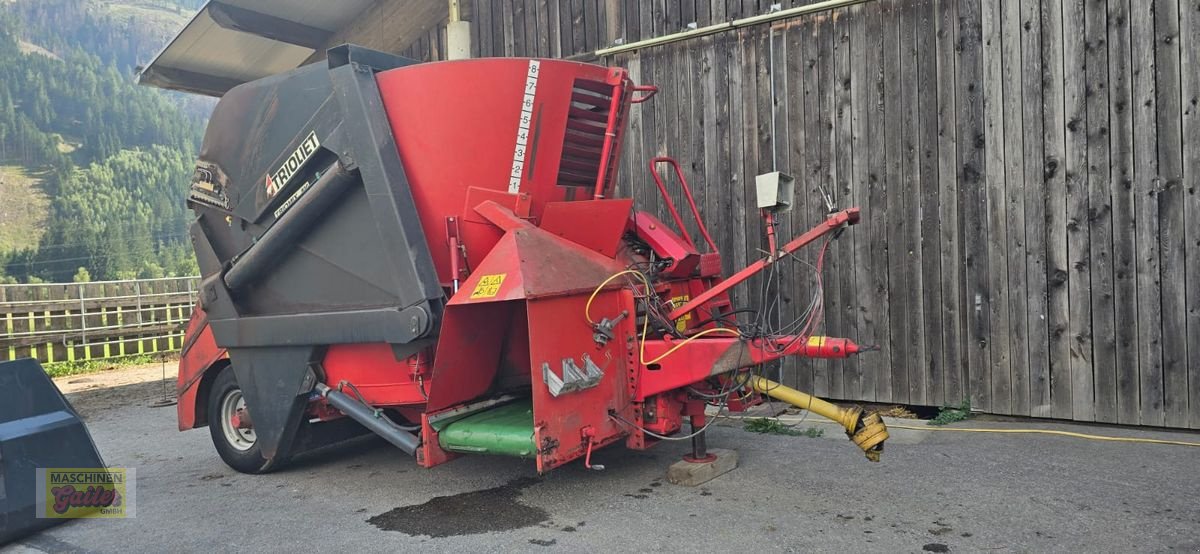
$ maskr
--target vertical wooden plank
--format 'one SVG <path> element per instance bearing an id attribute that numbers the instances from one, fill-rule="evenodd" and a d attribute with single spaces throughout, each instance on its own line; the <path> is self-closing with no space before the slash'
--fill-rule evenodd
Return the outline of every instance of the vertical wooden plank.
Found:
<path id="1" fill-rule="evenodd" d="M 544 57 L 552 57 L 555 55 L 551 44 L 553 35 L 552 27 L 556 24 L 557 20 L 551 18 L 551 9 L 550 4 L 553 0 L 538 0 L 536 8 L 536 33 L 538 45 L 538 55 Z"/>
<path id="2" fill-rule="evenodd" d="M 533 0 L 519 0 L 523 6 L 524 42 L 524 51 L 526 56 L 531 57 L 543 57 L 539 47 L 540 34 L 538 30 L 537 19 L 537 2 Z"/>
<path id="3" fill-rule="evenodd" d="M 786 26 L 784 33 L 784 41 L 787 58 L 784 102 L 787 106 L 786 118 L 783 122 L 789 138 L 787 156 L 789 171 L 798 177 L 793 208 L 786 214 L 787 224 L 794 230 L 805 229 L 806 217 L 810 209 L 807 204 L 808 168 L 808 141 L 806 121 L 806 106 L 812 87 L 806 87 L 809 55 L 805 47 L 812 26 L 806 24 L 812 18 L 801 18 Z M 787 284 L 790 299 L 788 317 L 798 317 L 807 304 L 811 293 L 809 282 L 812 274 L 806 268 L 798 267 L 788 275 Z M 792 362 L 790 371 L 791 385 L 806 390 L 811 390 L 812 376 L 812 365 L 809 360 L 797 359 Z M 714 6 L 714 18 L 724 18 L 723 7 Z"/>
<path id="4" fill-rule="evenodd" d="M 703 180 L 697 189 L 704 189 L 704 193 L 700 200 L 700 208 L 711 233 L 721 229 L 722 220 L 718 215 L 724 196 L 721 185 L 726 181 L 719 171 L 720 143 L 722 139 L 721 119 L 717 102 L 718 74 L 717 67 L 719 63 L 715 37 L 702 38 L 699 60 L 700 69 L 697 93 L 701 101 L 701 121 L 703 130 L 702 137 Z"/>
<path id="5" fill-rule="evenodd" d="M 643 2 L 635 2 L 621 1 L 622 6 L 621 10 L 625 21 L 624 28 L 624 35 L 625 43 L 629 43 L 637 41 L 641 39 L 641 30 L 640 9 Z"/>
<path id="6" fill-rule="evenodd" d="M 578 26 L 574 28 L 575 32 L 582 38 L 582 42 L 577 45 L 576 53 L 594 51 L 599 41 L 599 31 L 595 8 L 598 0 L 583 0 L 573 4 L 573 16 Z"/>
<path id="7" fill-rule="evenodd" d="M 769 62 L 767 38 L 768 29 L 765 25 L 748 28 L 743 31 L 742 71 L 744 82 L 742 91 L 743 117 L 743 133 L 742 146 L 744 153 L 741 187 L 735 192 L 741 196 L 743 209 L 740 213 L 745 226 L 745 241 L 742 246 L 747 254 L 747 264 L 758 258 L 765 249 L 765 226 L 756 207 L 755 177 L 770 166 L 770 125 L 769 114 L 764 112 L 769 103 L 769 84 L 767 68 Z M 766 310 L 768 304 L 776 300 L 769 295 L 763 299 L 761 293 L 764 289 L 767 273 L 757 275 L 748 284 L 747 291 L 751 297 L 750 303 L 760 310 Z M 682 26 L 678 2 L 669 13 L 670 24 Z"/>
<path id="8" fill-rule="evenodd" d="M 1068 324 L 1066 334 L 1072 418 L 1083 421 L 1095 421 L 1095 400 L 1094 395 L 1091 284 L 1090 221 L 1089 207 L 1087 146 L 1089 131 L 1085 101 L 1086 93 L 1086 45 L 1084 12 L 1084 0 L 1063 0 L 1062 16 L 1064 114 L 1066 122 L 1064 168 L 1066 203 Z"/>
<path id="9" fill-rule="evenodd" d="M 609 22 L 607 10 L 607 6 L 613 3 L 607 0 L 595 0 L 594 5 L 594 9 L 597 31 L 595 43 L 592 50 L 597 49 L 610 45 L 612 40 L 610 37 L 614 31 L 613 25 Z"/>
<path id="10" fill-rule="evenodd" d="M 772 28 L 773 42 L 773 57 L 772 84 L 775 88 L 775 98 L 773 103 L 772 120 L 776 128 L 776 138 L 772 151 L 775 163 L 782 171 L 795 176 L 797 164 L 790 158 L 797 141 L 790 126 L 794 104 L 791 89 L 791 70 L 798 66 L 795 53 L 791 48 L 794 34 L 792 21 L 785 21 Z M 783 320 L 790 321 L 799 315 L 795 280 L 799 267 L 795 264 L 789 269 L 784 269 L 778 280 L 778 293 L 783 300 L 781 312 Z M 795 387 L 798 373 L 799 360 L 791 358 L 783 360 L 781 371 L 781 383 Z M 782 214 L 777 220 L 777 232 L 779 236 L 792 236 L 796 234 L 790 214 Z M 698 21 L 708 21 L 710 16 L 702 12 L 708 11 L 697 5 Z"/>
<path id="11" fill-rule="evenodd" d="M 886 169 L 885 174 L 886 200 L 890 216 L 887 220 L 888 277 L 890 302 L 889 314 L 891 333 L 889 344 L 893 353 L 891 361 L 891 390 L 890 401 L 905 402 L 909 401 L 908 368 L 912 362 L 907 326 L 908 298 L 904 292 L 909 285 L 906 265 L 908 253 L 901 238 L 905 236 L 906 214 L 904 210 L 904 187 L 903 164 L 905 159 L 901 131 L 904 126 L 903 83 L 900 50 L 900 4 L 895 0 L 882 0 L 884 4 L 882 31 L 883 47 L 885 142 Z"/>
<path id="12" fill-rule="evenodd" d="M 572 19 L 572 5 L 576 0 L 550 0 L 556 3 L 556 7 L 552 7 L 552 11 L 558 14 L 558 24 L 556 27 L 556 35 L 558 47 L 558 57 L 569 57 L 575 53 L 574 42 L 577 30 Z"/>
<path id="13" fill-rule="evenodd" d="M 1020 3 L 1011 1 L 1003 4 L 1000 14 L 1001 76 L 1004 122 L 1003 136 L 1004 172 L 1004 193 L 1003 206 L 992 204 L 993 211 L 1002 209 L 1007 230 L 1006 236 L 996 233 L 997 239 L 1006 241 L 1006 269 L 1008 304 L 1007 344 L 996 341 L 992 349 L 1007 349 L 1009 354 L 1010 394 L 1010 414 L 1027 416 L 1030 412 L 1029 389 L 1029 354 L 1027 341 L 1028 331 L 1027 325 L 1028 315 L 1026 276 L 1026 248 L 1024 156 L 1024 139 L 1023 96 L 1021 68 L 1022 44 L 1021 9 Z"/>
<path id="14" fill-rule="evenodd" d="M 479 58 L 487 58 L 492 55 L 492 33 L 497 24 L 492 21 L 492 2 L 488 1 L 476 1 L 473 8 L 474 28 L 478 29 L 479 35 L 475 41 L 479 44 L 473 44 L 472 49 L 474 50 L 473 54 Z"/>
<path id="15" fill-rule="evenodd" d="M 706 23 L 700 26 L 710 25 L 724 21 L 725 9 L 725 0 L 696 0 L 698 5 L 697 10 L 705 19 Z"/>
<path id="16" fill-rule="evenodd" d="M 851 62 L 852 48 L 850 38 L 851 26 L 856 24 L 845 7 L 832 12 L 834 49 L 834 75 L 829 84 L 834 90 L 834 110 L 835 118 L 833 143 L 835 174 L 835 193 L 839 208 L 856 205 L 857 198 L 853 194 L 853 121 Z M 843 235 L 833 246 L 839 272 L 830 276 L 838 280 L 837 336 L 856 338 L 860 337 L 854 305 L 856 279 L 854 262 L 855 248 L 859 234 L 857 229 Z M 860 379 L 859 358 L 851 358 L 838 363 L 835 374 L 838 378 L 832 393 L 835 398 L 856 399 L 860 397 Z"/>
<path id="17" fill-rule="evenodd" d="M 663 20 L 663 25 L 662 34 L 667 34 L 679 32 L 683 29 L 681 6 L 681 0 L 663 0 L 665 17 Z M 747 29 L 751 32 L 757 32 L 757 29 Z"/>
<path id="18" fill-rule="evenodd" d="M 1147 1 L 1135 0 L 1130 3 L 1130 23 L 1132 52 L 1133 102 L 1133 143 L 1136 252 L 1136 274 L 1138 305 L 1138 348 L 1141 408 L 1141 425 L 1164 425 L 1163 381 L 1161 269 L 1159 248 L 1160 226 L 1158 199 L 1161 183 L 1158 168 L 1158 141 L 1154 14 L 1154 4 Z"/>
<path id="19" fill-rule="evenodd" d="M 698 27 L 704 27 L 713 24 L 712 11 L 712 2 L 709 0 L 696 0 L 695 5 L 695 21 Z"/>
<path id="20" fill-rule="evenodd" d="M 717 98 L 718 88 L 723 86 L 723 82 L 718 81 L 719 54 L 716 47 L 717 37 L 707 37 L 702 39 L 699 60 L 700 70 L 697 93 L 700 97 L 703 130 L 702 137 L 703 177 L 698 189 L 703 189 L 704 193 L 700 200 L 701 212 L 715 240 L 719 240 L 718 236 L 724 234 L 716 231 L 722 229 L 720 211 L 724 197 L 723 185 L 726 181 L 720 170 L 720 144 L 723 138 L 722 122 Z"/>
<path id="21" fill-rule="evenodd" d="M 1094 401 L 1094 414 L 1097 421 L 1117 423 L 1116 348 L 1116 327 L 1114 298 L 1113 229 L 1113 207 L 1110 183 L 1109 112 L 1109 68 L 1106 2 L 1090 1 L 1084 3 L 1085 76 L 1087 135 L 1087 181 L 1090 231 L 1091 289 Z"/>
<path id="22" fill-rule="evenodd" d="M 570 53 L 566 55 L 572 55 L 587 51 L 588 47 L 588 31 L 586 27 L 587 21 L 585 15 L 587 2 L 584 0 L 571 0 L 570 5 L 570 25 L 563 30 L 565 39 L 567 34 L 571 36 L 570 47 Z"/>
<path id="23" fill-rule="evenodd" d="M 942 340 L 945 364 L 942 377 L 943 403 L 958 404 L 965 396 L 963 378 L 965 361 L 962 348 L 965 311 L 963 301 L 960 223 L 957 173 L 958 145 L 957 112 L 957 51 L 958 37 L 957 0 L 935 0 L 937 77 L 936 82 L 938 142 L 937 146 L 938 166 L 938 218 L 940 222 L 939 256 L 942 269 L 942 301 L 940 306 L 943 319 Z"/>
<path id="24" fill-rule="evenodd" d="M 729 55 L 729 77 L 728 82 L 730 113 L 729 125 L 730 139 L 730 184 L 729 221 L 733 222 L 731 252 L 733 267 L 745 267 L 747 260 L 747 253 L 745 249 L 747 242 L 745 193 L 746 188 L 745 155 L 745 136 L 747 127 L 745 123 L 745 108 L 742 97 L 745 93 L 744 64 L 746 45 L 746 38 L 744 32 L 738 32 L 736 42 L 731 43 Z M 734 293 L 734 303 L 740 306 L 750 305 L 752 296 L 743 289 Z"/>
<path id="25" fill-rule="evenodd" d="M 1186 281 L 1191 277 L 1186 272 L 1185 197 L 1183 175 L 1182 112 L 1180 58 L 1180 0 L 1154 0 L 1155 32 L 1155 81 L 1157 116 L 1158 209 L 1161 268 L 1164 423 L 1171 427 L 1188 427 L 1188 408 Z M 1188 72 L 1200 71 L 1198 67 L 1187 67 Z"/>
<path id="26" fill-rule="evenodd" d="M 622 151 L 623 169 L 624 178 L 619 180 L 622 191 L 638 203 L 645 175 L 644 166 L 641 162 L 644 156 L 644 149 L 642 143 L 643 133 L 643 116 L 645 104 L 631 110 L 628 119 L 628 127 L 625 132 L 624 147 Z M 612 62 L 616 65 L 627 68 L 634 83 L 645 83 L 641 70 L 640 53 L 635 52 L 620 57 Z"/>
<path id="27" fill-rule="evenodd" d="M 511 55 L 518 56 L 529 56 L 528 44 L 526 37 L 525 17 L 527 9 L 527 2 L 524 0 L 511 0 L 512 51 Z"/>
<path id="28" fill-rule="evenodd" d="M 869 129 L 871 115 L 870 89 L 873 85 L 868 73 L 868 51 L 872 49 L 875 37 L 868 37 L 868 20 L 872 7 L 857 5 L 850 8 L 848 18 L 850 29 L 851 130 L 852 172 L 851 178 L 853 202 L 863 210 L 864 222 L 854 231 L 853 252 L 854 276 L 854 313 L 857 334 L 854 338 L 866 344 L 879 344 L 877 320 L 879 309 L 870 271 L 870 230 L 875 214 L 870 202 Z M 858 360 L 853 369 L 853 383 L 847 381 L 854 399 L 873 401 L 875 397 L 875 373 L 885 365 L 879 364 L 882 357 L 879 352 Z"/>
<path id="29" fill-rule="evenodd" d="M 697 123 L 700 119 L 700 115 L 695 113 L 698 101 L 693 95 L 694 91 L 693 83 L 697 77 L 693 62 L 698 42 L 690 41 L 678 44 L 674 46 L 672 78 L 675 82 L 679 100 L 674 117 L 677 128 L 675 142 L 671 147 L 680 163 L 686 178 L 692 183 L 697 182 L 697 159 L 699 155 L 693 147 L 693 136 L 698 132 Z M 703 239 L 699 232 L 699 228 L 691 214 L 681 186 L 676 186 L 679 207 L 689 232 L 696 241 L 699 248 L 703 251 Z"/>
<path id="30" fill-rule="evenodd" d="M 962 242 L 964 250 L 965 284 L 968 306 L 966 335 L 967 339 L 968 385 L 972 407 L 990 410 L 989 395 L 990 389 L 988 343 L 990 336 L 990 295 L 987 268 L 986 218 L 987 212 L 984 176 L 985 117 L 981 89 L 983 85 L 982 48 L 982 12 L 979 0 L 962 0 L 959 5 L 959 42 L 960 46 L 958 66 L 959 160 L 959 183 L 962 202 Z"/>
<path id="31" fill-rule="evenodd" d="M 813 15 L 813 49 L 810 55 L 815 56 L 815 84 L 813 94 L 816 108 L 810 116 L 809 140 L 813 142 L 813 147 L 810 151 L 810 163 L 815 162 L 809 188 L 810 198 L 820 198 L 823 206 L 826 198 L 835 196 L 834 122 L 833 73 L 833 23 L 828 13 Z M 829 252 L 825 259 L 825 266 L 822 277 L 824 310 L 823 330 L 828 333 L 838 333 L 838 268 L 835 255 Z M 835 375 L 841 368 L 834 360 L 815 360 L 813 389 L 818 396 L 830 396 L 840 378 Z M 755 11 L 752 7 L 746 7 L 745 12 L 752 15 Z M 817 216 L 825 210 L 820 210 L 810 215 Z M 818 248 L 814 247 L 811 255 L 815 256 Z M 830 244 L 831 249 L 837 246 Z"/>
<path id="32" fill-rule="evenodd" d="M 1008 215 L 1006 211 L 1006 165 L 1004 136 L 1007 124 L 1004 109 L 1002 18 L 1002 3 L 985 1 L 982 5 L 981 21 L 983 66 L 984 144 L 985 176 L 984 206 L 986 218 L 986 271 L 989 293 L 988 298 L 990 309 L 987 316 L 991 333 L 988 343 L 989 408 L 992 413 L 1011 414 L 1013 390 L 1010 363 L 1010 311 L 1008 275 Z"/>
<path id="33" fill-rule="evenodd" d="M 513 13 L 511 0 L 499 0 L 498 10 L 495 10 L 493 15 L 498 21 L 500 28 L 500 32 L 495 33 L 494 39 L 498 39 L 498 44 L 495 45 L 496 55 L 511 56 L 515 56 L 515 39 Z"/>
<path id="34" fill-rule="evenodd" d="M 823 51 L 818 39 L 820 22 L 818 17 L 802 17 L 799 27 L 803 65 L 800 83 L 803 88 L 803 131 L 804 165 L 796 192 L 801 208 L 794 211 L 793 224 L 805 228 L 811 227 L 820 211 L 815 206 L 822 205 L 818 185 L 823 179 L 824 150 L 820 147 L 826 131 L 821 125 L 819 58 Z M 818 391 L 818 380 L 825 388 L 827 381 L 827 372 L 815 361 L 806 359 L 800 362 L 798 385 L 804 390 Z M 815 282 L 810 271 L 800 282 L 798 298 L 801 307 L 807 306 L 814 293 Z"/>
<path id="35" fill-rule="evenodd" d="M 917 180 L 919 195 L 915 203 L 920 219 L 919 235 L 921 285 L 918 301 L 922 307 L 922 325 L 924 344 L 919 376 L 923 381 L 924 397 L 922 404 L 940 405 L 944 402 L 943 380 L 944 354 L 942 330 L 945 325 L 941 308 L 943 275 L 939 247 L 941 231 L 939 193 L 939 115 L 937 95 L 926 91 L 918 91 L 917 107 L 919 116 L 918 133 L 919 172 Z M 936 46 L 936 20 L 938 16 L 934 0 L 923 0 L 915 5 L 917 16 L 916 29 L 917 83 L 937 83 L 938 57 Z"/>
<path id="36" fill-rule="evenodd" d="M 1190 277 L 1200 275 L 1200 190 L 1200 71 L 1190 70 L 1183 72 L 1182 95 L 1182 120 L 1185 197 L 1186 244 L 1186 274 Z M 1188 292 L 1186 297 L 1189 406 L 1189 427 L 1200 430 L 1200 295 L 1193 286 Z M 1180 30 L 1181 66 L 1185 68 L 1200 68 L 1200 7 L 1195 0 L 1190 0 L 1180 11 L 1181 17 Z"/>
<path id="37" fill-rule="evenodd" d="M 719 196 L 721 190 L 711 185 L 718 182 L 710 178 L 712 172 L 710 165 L 715 162 L 715 143 L 709 143 L 713 137 L 716 114 L 713 96 L 713 76 L 711 60 L 713 54 L 712 37 L 706 37 L 693 42 L 688 52 L 689 69 L 685 71 L 692 98 L 690 111 L 693 123 L 688 148 L 688 164 L 691 170 L 689 182 L 695 195 L 700 215 L 711 234 L 720 222 L 712 217 L 713 212 L 707 208 L 713 200 L 713 196 Z M 710 247 L 703 243 L 703 237 L 696 236 L 703 252 L 708 252 Z"/>
<path id="38" fill-rule="evenodd" d="M 1024 140 L 1024 191 L 1026 234 L 1026 279 L 1028 304 L 1029 390 L 1030 415 L 1037 417 L 1050 417 L 1052 413 L 1050 393 L 1048 320 L 1047 315 L 1046 234 L 1046 204 L 1043 127 L 1041 10 L 1038 0 L 1021 0 L 1021 66 L 1023 98 L 1022 115 Z"/>
<path id="39" fill-rule="evenodd" d="M 1121 322 L 1116 329 L 1116 391 L 1118 424 L 1137 424 L 1140 420 L 1139 372 L 1137 319 L 1137 296 L 1135 263 L 1136 253 L 1134 216 L 1133 173 L 1133 124 L 1132 53 L 1129 17 L 1129 0 L 1108 0 L 1108 42 L 1110 97 L 1110 182 L 1113 207 L 1114 308 L 1116 321 Z"/>
<path id="40" fill-rule="evenodd" d="M 824 173 L 816 183 L 821 186 L 821 195 L 830 197 L 836 204 L 839 198 L 838 173 L 837 115 L 838 111 L 836 91 L 840 86 L 836 73 L 837 45 L 836 12 L 826 12 L 817 15 L 819 33 L 817 39 L 821 54 L 818 59 L 820 100 L 821 108 L 821 139 L 820 150 L 823 160 Z M 825 314 L 824 333 L 836 336 L 845 336 L 842 327 L 843 312 L 841 302 L 841 276 L 845 271 L 839 263 L 838 251 L 841 244 L 830 243 L 826 256 L 822 281 L 824 289 Z M 843 387 L 842 378 L 843 365 L 840 360 L 827 360 L 818 364 L 818 374 L 817 387 L 821 386 L 821 370 L 825 377 L 825 396 L 840 398 L 839 391 Z"/>
<path id="41" fill-rule="evenodd" d="M 625 38 L 626 20 L 622 0 L 605 0 L 605 4 L 602 8 L 604 11 L 605 20 L 607 25 L 606 30 L 604 47 L 616 44 L 621 40 Z"/>
<path id="42" fill-rule="evenodd" d="M 486 3 L 482 2 L 476 2 L 471 4 L 471 10 L 467 20 L 470 22 L 471 40 L 471 44 L 470 57 L 475 58 L 484 57 L 485 46 L 484 45 L 483 34 L 485 31 L 485 25 L 481 18 L 480 13 L 481 8 L 487 9 Z"/>
<path id="43" fill-rule="evenodd" d="M 563 11 L 569 11 L 565 4 L 568 0 L 548 0 L 548 24 L 550 27 L 549 35 L 550 47 L 550 53 L 552 57 L 560 58 L 565 56 L 563 45 L 563 34 L 565 29 Z M 637 21 L 635 19 L 634 23 L 635 29 Z"/>
<path id="44" fill-rule="evenodd" d="M 680 21 L 685 28 L 688 24 L 696 23 L 697 19 L 696 9 L 697 10 L 696 2 L 693 0 L 682 0 L 679 7 L 680 17 Z"/>
<path id="45" fill-rule="evenodd" d="M 714 209 L 709 212 L 717 215 L 719 221 L 733 222 L 729 190 L 735 185 L 732 152 L 734 147 L 732 137 L 733 133 L 731 89 L 729 85 L 731 78 L 731 69 L 737 38 L 735 33 L 727 33 L 714 38 L 716 49 L 713 59 L 715 79 L 714 86 L 714 101 L 717 112 L 715 123 L 717 140 L 717 179 L 713 184 L 718 192 L 712 196 L 722 199 L 712 205 Z M 734 269 L 733 260 L 733 229 L 736 225 L 725 226 L 725 232 L 717 233 L 715 238 L 722 253 L 723 270 L 728 272 Z"/>
<path id="46" fill-rule="evenodd" d="M 891 307 L 889 272 L 887 184 L 885 128 L 888 122 L 886 118 L 885 52 L 886 45 L 885 24 L 889 10 L 884 2 L 874 2 L 866 6 L 867 35 L 870 46 L 865 55 L 866 61 L 864 85 L 867 89 L 867 175 L 868 201 L 871 207 L 871 215 L 867 223 L 867 233 L 869 261 L 865 267 L 871 279 L 871 284 L 865 293 L 876 295 L 876 309 L 871 314 L 875 328 L 872 339 L 884 349 L 878 354 L 869 380 L 875 384 L 875 401 L 892 402 L 892 368 L 898 361 L 898 353 L 891 348 Z"/>
<path id="47" fill-rule="evenodd" d="M 900 105 L 902 126 L 900 132 L 901 192 L 900 205 L 903 215 L 901 225 L 903 270 L 907 281 L 904 289 L 892 293 L 905 295 L 904 340 L 908 348 L 906 366 L 906 379 L 908 387 L 908 402 L 914 404 L 926 404 L 925 373 L 926 345 L 924 337 L 922 293 L 924 289 L 920 232 L 922 232 L 919 135 L 919 82 L 917 43 L 919 2 L 904 2 L 897 5 L 899 13 L 901 89 Z"/>
<path id="48" fill-rule="evenodd" d="M 1044 165 L 1044 183 L 1046 194 L 1046 267 L 1048 282 L 1047 322 L 1049 327 L 1049 361 L 1052 417 L 1070 419 L 1072 415 L 1071 384 L 1067 330 L 1069 322 L 1067 280 L 1066 185 L 1063 165 L 1065 154 L 1064 76 L 1062 10 L 1063 0 L 1045 0 L 1042 5 L 1043 130 L 1045 152 Z"/>

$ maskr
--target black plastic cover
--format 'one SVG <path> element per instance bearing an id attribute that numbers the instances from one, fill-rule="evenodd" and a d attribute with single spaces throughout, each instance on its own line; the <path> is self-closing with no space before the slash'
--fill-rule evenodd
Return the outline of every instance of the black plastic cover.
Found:
<path id="1" fill-rule="evenodd" d="M 3 471 L 3 487 L 0 491 L 0 545 L 44 528 L 63 523 L 65 519 L 36 518 L 37 492 L 35 471 L 39 468 L 101 468 L 105 466 L 86 427 L 70 404 L 47 375 L 39 363 L 31 358 L 0 363 L 0 467 Z"/>

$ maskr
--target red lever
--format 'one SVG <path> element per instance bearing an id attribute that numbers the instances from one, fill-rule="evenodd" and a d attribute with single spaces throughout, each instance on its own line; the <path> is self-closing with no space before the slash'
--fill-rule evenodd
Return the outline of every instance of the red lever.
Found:
<path id="1" fill-rule="evenodd" d="M 602 470 L 606 468 L 602 465 L 598 464 L 595 465 L 591 464 L 590 459 L 595 441 L 595 431 L 590 425 L 581 430 L 581 434 L 587 441 L 586 451 L 584 464 L 586 469 L 593 470 Z"/>

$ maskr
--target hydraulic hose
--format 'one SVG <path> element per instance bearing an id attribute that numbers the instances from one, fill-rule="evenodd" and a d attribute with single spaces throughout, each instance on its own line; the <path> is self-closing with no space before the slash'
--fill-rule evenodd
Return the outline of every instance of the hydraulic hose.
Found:
<path id="1" fill-rule="evenodd" d="M 790 404 L 796 407 L 810 411 L 833 421 L 844 427 L 848 436 L 855 445 L 862 449 L 869 461 L 879 462 L 884 443 L 888 437 L 887 427 L 877 413 L 864 414 L 861 408 L 855 407 L 849 408 L 841 407 L 792 388 L 759 376 L 752 376 L 749 383 L 754 390 Z"/>
<path id="2" fill-rule="evenodd" d="M 318 383 L 315 388 L 332 406 L 408 454 L 414 455 L 420 446 L 421 442 L 419 437 L 407 431 L 386 416 L 367 405 L 337 390 L 333 389 L 322 383 Z"/>

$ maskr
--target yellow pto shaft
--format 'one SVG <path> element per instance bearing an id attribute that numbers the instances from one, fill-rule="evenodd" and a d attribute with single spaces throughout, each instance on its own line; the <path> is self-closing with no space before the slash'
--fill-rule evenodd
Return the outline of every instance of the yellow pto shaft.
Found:
<path id="1" fill-rule="evenodd" d="M 870 461 L 878 462 L 883 449 L 884 442 L 888 437 L 887 427 L 877 413 L 864 414 L 861 408 L 855 407 L 849 408 L 841 407 L 813 396 L 759 376 L 752 376 L 750 383 L 754 390 L 802 409 L 808 410 L 842 425 L 850 439 L 862 450 Z"/>

